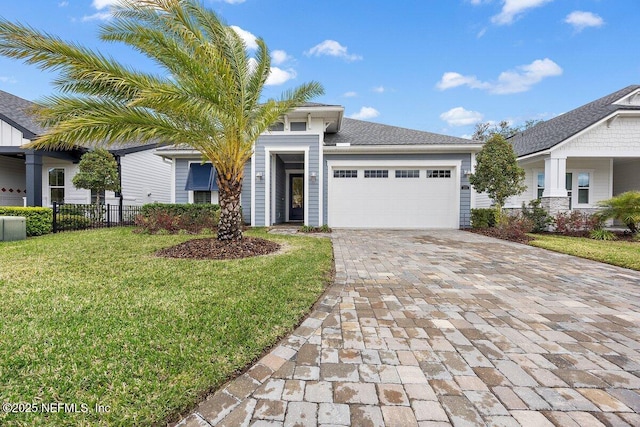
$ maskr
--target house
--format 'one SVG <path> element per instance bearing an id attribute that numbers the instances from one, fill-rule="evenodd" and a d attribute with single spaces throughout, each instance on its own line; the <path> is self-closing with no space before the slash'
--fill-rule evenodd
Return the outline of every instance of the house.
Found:
<path id="1" fill-rule="evenodd" d="M 640 190 L 640 85 L 632 85 L 535 126 L 510 138 L 520 165 L 525 169 L 527 190 L 521 195 L 510 199 L 505 206 L 517 208 L 533 199 L 540 198 L 545 209 L 552 214 L 573 209 L 590 212 L 597 207 L 598 202 L 630 190 Z M 479 204 L 486 204 L 488 199 L 478 197 Z"/>
<path id="2" fill-rule="evenodd" d="M 72 150 L 49 151 L 25 149 L 24 145 L 30 142 L 45 131 L 33 120 L 28 110 L 33 107 L 34 103 L 0 90 L 0 206 L 51 206 L 53 202 L 86 204 L 91 203 L 92 195 L 90 190 L 76 189 L 72 183 L 73 176 L 77 173 L 80 156 L 88 150 L 82 146 Z M 106 192 L 105 203 L 118 203 L 120 194 L 125 205 L 140 205 L 151 202 L 169 202 L 169 196 L 171 166 L 169 162 L 157 157 L 153 154 L 157 144 L 140 145 L 136 144 L 125 144 L 109 149 L 117 161 L 120 169 L 121 193 L 117 195 L 112 192 Z"/>
<path id="3" fill-rule="evenodd" d="M 245 165 L 241 203 L 245 222 L 253 226 L 269 226 L 280 223 L 297 222 L 313 226 L 327 224 L 332 227 L 439 228 L 456 228 L 469 226 L 470 209 L 475 200 L 468 179 L 481 144 L 476 141 L 345 118 L 343 106 L 308 103 L 295 109 L 258 138 L 252 159 Z M 214 168 L 209 163 L 203 163 L 200 153 L 187 146 L 167 146 L 156 149 L 156 155 L 171 160 L 171 203 L 215 203 L 218 199 Z"/>

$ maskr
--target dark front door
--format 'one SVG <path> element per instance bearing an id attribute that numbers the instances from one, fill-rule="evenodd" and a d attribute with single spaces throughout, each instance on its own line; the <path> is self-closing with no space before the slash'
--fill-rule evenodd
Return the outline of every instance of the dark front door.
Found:
<path id="1" fill-rule="evenodd" d="M 300 221 L 304 220 L 304 178 L 302 174 L 291 174 L 289 184 L 290 188 L 289 195 L 289 221 Z"/>

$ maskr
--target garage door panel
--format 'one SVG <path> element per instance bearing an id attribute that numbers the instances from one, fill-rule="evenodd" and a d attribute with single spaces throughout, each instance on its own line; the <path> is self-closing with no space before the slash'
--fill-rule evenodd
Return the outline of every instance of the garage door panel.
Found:
<path id="1" fill-rule="evenodd" d="M 357 167 L 340 167 L 340 169 L 358 170 L 358 178 L 335 178 L 330 170 L 329 213 L 329 225 L 333 227 L 368 228 L 458 228 L 457 208 L 456 175 L 452 169 L 450 178 L 426 178 L 426 168 L 420 169 L 420 178 L 395 178 L 395 168 L 389 167 L 388 178 L 364 178 L 364 171 L 369 168 Z"/>

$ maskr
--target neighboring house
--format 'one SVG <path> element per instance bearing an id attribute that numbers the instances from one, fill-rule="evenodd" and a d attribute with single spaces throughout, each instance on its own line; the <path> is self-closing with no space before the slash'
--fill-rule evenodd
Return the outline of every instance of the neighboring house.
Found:
<path id="1" fill-rule="evenodd" d="M 640 190 L 640 85 L 630 86 L 535 126 L 510 138 L 520 164 L 526 171 L 527 191 L 518 197 L 510 198 L 505 207 L 520 207 L 521 203 L 540 198 L 544 207 L 552 214 L 573 209 L 591 211 L 596 208 L 598 202 L 630 190 Z M 478 206 L 488 203 L 486 196 L 478 197 Z"/>
<path id="2" fill-rule="evenodd" d="M 72 177 L 77 173 L 80 156 L 88 150 L 82 146 L 72 150 L 49 151 L 45 150 L 32 150 L 22 147 L 46 131 L 33 120 L 28 110 L 33 107 L 33 103 L 0 90 L 0 206 L 51 206 L 52 202 L 85 204 L 92 202 L 91 190 L 77 189 L 72 184 Z M 140 205 L 151 202 L 170 202 L 169 190 L 171 186 L 171 163 L 153 155 L 156 144 L 143 145 L 127 144 L 109 149 L 119 163 L 123 204 L 129 205 Z M 105 203 L 118 203 L 120 194 L 106 192 Z"/>
<path id="3" fill-rule="evenodd" d="M 345 118 L 343 106 L 308 103 L 296 109 L 258 138 L 251 161 L 246 164 L 241 201 L 245 223 L 255 226 L 266 226 L 287 222 L 298 222 L 313 226 L 327 224 L 332 227 L 439 228 L 468 227 L 473 196 L 468 179 L 481 144 L 475 141 Z M 200 153 L 186 146 L 169 146 L 156 149 L 156 155 L 172 160 L 172 179 L 171 203 L 215 203 L 218 198 L 214 168 L 202 159 Z"/>

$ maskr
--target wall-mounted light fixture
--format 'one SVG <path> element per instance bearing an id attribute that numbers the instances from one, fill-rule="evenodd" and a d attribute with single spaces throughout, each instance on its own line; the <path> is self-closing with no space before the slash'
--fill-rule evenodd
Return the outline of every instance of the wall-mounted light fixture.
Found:
<path id="1" fill-rule="evenodd" d="M 257 172 L 256 174 L 256 178 L 259 180 L 263 180 L 263 172 Z"/>
<path id="2" fill-rule="evenodd" d="M 472 174 L 471 170 L 464 170 L 463 172 L 464 176 L 468 177 L 469 176 Z"/>
<path id="3" fill-rule="evenodd" d="M 316 182 L 317 178 L 317 173 L 315 172 L 311 172 L 310 174 L 310 178 L 312 182 Z"/>

